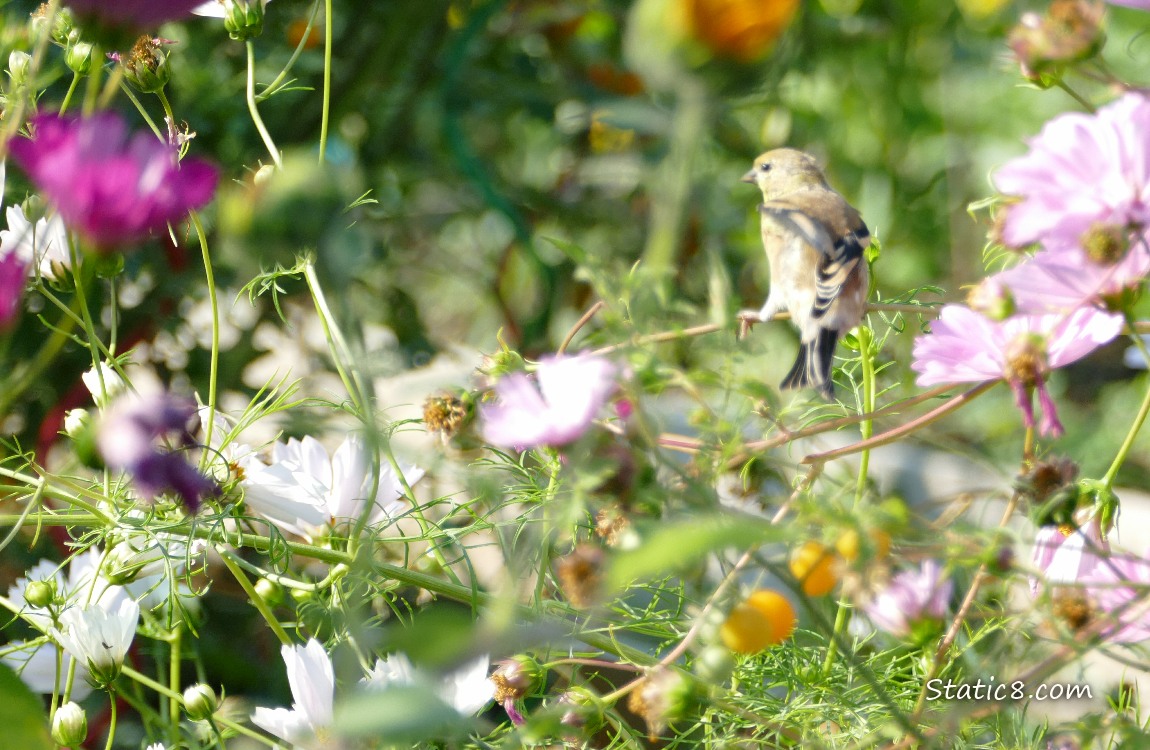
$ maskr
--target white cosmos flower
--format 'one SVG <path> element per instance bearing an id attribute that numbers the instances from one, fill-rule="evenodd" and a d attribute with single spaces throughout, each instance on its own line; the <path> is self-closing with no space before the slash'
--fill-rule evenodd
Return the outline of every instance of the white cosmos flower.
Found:
<path id="1" fill-rule="evenodd" d="M 34 224 L 28 220 L 21 206 L 15 205 L 7 208 L 7 229 L 0 232 L 0 257 L 13 252 L 30 267 L 38 267 L 41 276 L 47 279 L 55 279 L 59 270 L 69 268 L 71 261 L 66 230 L 61 218 L 54 211 L 49 218 L 39 218 Z"/>
<path id="2" fill-rule="evenodd" d="M 243 464 L 245 500 L 254 511 L 286 531 L 307 537 L 315 536 L 322 527 L 343 520 L 353 521 L 364 514 L 372 484 L 371 458 L 360 436 L 350 435 L 330 457 L 321 443 L 312 437 L 273 444 L 270 466 L 251 455 Z M 394 517 L 404 508 L 399 499 L 404 493 L 402 484 L 390 465 L 382 461 L 374 500 L 366 521 L 373 526 Z M 424 471 L 412 465 L 401 465 L 404 479 L 410 485 L 422 478 Z"/>
<path id="3" fill-rule="evenodd" d="M 225 18 L 225 5 L 224 0 L 209 0 L 192 9 L 193 14 L 205 17 Z M 262 3 L 265 8 L 270 0 L 262 0 Z"/>
<path id="4" fill-rule="evenodd" d="M 133 600 L 124 598 L 116 611 L 108 611 L 98 606 L 76 607 L 65 610 L 59 617 L 61 628 L 51 627 L 52 637 L 76 660 L 87 665 L 93 676 L 100 684 L 109 685 L 118 674 L 137 627 L 140 613 L 139 605 Z"/>
<path id="5" fill-rule="evenodd" d="M 305 646 L 282 646 L 281 651 L 287 670 L 288 681 L 293 700 L 292 709 L 257 707 L 251 717 L 253 723 L 272 734 L 291 743 L 299 750 L 337 750 L 342 744 L 332 735 L 334 691 L 334 675 L 331 660 L 318 640 L 310 639 Z"/>
<path id="6" fill-rule="evenodd" d="M 463 715 L 472 716 L 494 699 L 495 686 L 488 677 L 490 662 L 489 655 L 483 655 L 438 678 L 432 678 L 416 670 L 404 654 L 394 654 L 382 659 L 378 659 L 370 673 L 361 682 L 368 690 L 379 690 L 394 686 L 422 684 L 427 686 L 445 703 Z"/>
<path id="7" fill-rule="evenodd" d="M 70 656 L 60 661 L 59 683 L 57 683 L 57 650 L 52 647 L 42 647 L 43 644 L 14 641 L 6 645 L 7 653 L 0 655 L 0 660 L 18 674 L 23 681 L 33 692 L 48 695 L 63 689 L 67 674 L 73 660 Z M 78 679 L 74 681 L 71 698 L 76 701 L 81 701 L 89 695 L 91 691 L 88 682 L 89 673 L 85 664 L 77 662 L 76 667 L 76 675 Z"/>

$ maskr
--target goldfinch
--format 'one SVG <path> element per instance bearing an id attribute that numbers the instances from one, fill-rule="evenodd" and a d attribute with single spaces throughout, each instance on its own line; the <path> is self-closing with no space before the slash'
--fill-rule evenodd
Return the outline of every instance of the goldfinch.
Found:
<path id="1" fill-rule="evenodd" d="M 781 311 L 788 311 L 801 336 L 801 348 L 794 364 L 780 385 L 784 389 L 812 386 L 828 399 L 833 398 L 832 365 L 837 339 L 863 320 L 868 290 L 868 269 L 862 253 L 870 241 L 869 232 L 856 209 L 829 186 L 814 158 L 803 152 L 782 147 L 759 155 L 741 181 L 758 185 L 765 201 L 759 207 L 762 237 L 770 271 L 770 292 L 761 310 L 744 316 L 766 321 Z"/>

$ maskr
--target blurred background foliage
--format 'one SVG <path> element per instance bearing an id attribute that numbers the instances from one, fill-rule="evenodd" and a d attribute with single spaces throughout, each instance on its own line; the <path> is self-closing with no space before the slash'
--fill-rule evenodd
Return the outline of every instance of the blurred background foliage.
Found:
<path id="1" fill-rule="evenodd" d="M 864 0 L 661 0 L 576 2 L 560 0 L 336 2 L 333 30 L 332 129 L 326 166 L 316 165 L 324 53 L 321 21 L 308 31 L 314 4 L 300 0 L 275 0 L 257 44 L 257 91 L 278 74 L 302 39 L 304 50 L 291 72 L 292 83 L 259 105 L 289 168 L 271 180 L 254 180 L 263 149 L 244 105 L 245 50 L 209 18 L 166 26 L 175 71 L 169 91 L 176 113 L 196 134 L 192 150 L 224 164 L 226 180 L 210 215 L 219 285 L 233 296 L 253 275 L 312 251 L 344 321 L 362 323 L 365 350 L 381 376 L 423 365 L 456 344 L 493 352 L 497 334 L 530 357 L 554 351 L 575 320 L 600 296 L 609 307 L 575 347 L 616 343 L 618 337 L 718 321 L 726 328 L 710 339 L 666 345 L 674 361 L 703 380 L 776 383 L 791 355 L 794 335 L 787 326 L 760 326 L 746 342 L 734 341 L 734 312 L 759 307 L 768 287 L 752 188 L 738 181 L 756 153 L 785 144 L 814 152 L 826 166 L 830 182 L 858 207 L 883 249 L 875 265 L 876 297 L 889 300 L 935 284 L 946 292 L 914 295 L 926 302 L 957 300 L 983 274 L 988 214 L 970 215 L 968 205 L 994 193 L 987 177 L 1057 112 L 1080 108 L 1070 95 L 1026 84 L 1004 41 L 1021 14 L 1044 4 L 986 0 L 906 2 Z M 141 284 L 121 323 L 123 343 L 160 339 L 185 353 L 152 357 L 203 391 L 208 349 L 196 345 L 187 289 L 201 279 L 193 247 L 128 257 Z M 1075 402 L 1064 411 L 1068 434 L 1060 447 L 1090 463 L 1112 456 L 1120 436 L 1097 416 L 1124 412 L 1132 388 L 1117 345 L 1073 370 L 1056 374 L 1053 387 Z M 936 428 L 934 439 L 969 446 L 1008 467 L 1017 459 L 1018 420 L 1005 389 Z M 49 439 L 63 403 L 74 396 L 86 354 L 78 348 L 24 400 L 10 431 Z M 1117 75 L 1135 77 L 1150 56 L 1142 12 L 1111 6 L 1105 59 Z M 251 360 L 276 347 L 250 314 L 223 362 L 223 383 L 238 383 Z M 911 393 L 910 344 L 922 321 L 908 320 L 879 357 L 894 364 L 881 375 L 897 396 Z M 2 51 L 27 47 L 25 16 L 36 3 L 8 1 L 3 7 Z M 1069 81 L 1086 99 L 1100 104 L 1114 94 L 1083 78 Z M 1148 476 L 1144 449 L 1125 468 L 1131 479 Z M 62 99 L 67 80 L 51 84 L 42 101 Z M 34 351 L 38 342 L 16 336 L 12 348 Z M 259 308 L 265 320 L 275 321 L 269 295 Z M 144 96 L 143 105 L 159 121 L 159 102 Z M 10 174 L 9 199 L 26 186 Z M 23 332 L 43 324 L 28 317 Z M 305 339 L 297 324 L 286 335 Z"/>

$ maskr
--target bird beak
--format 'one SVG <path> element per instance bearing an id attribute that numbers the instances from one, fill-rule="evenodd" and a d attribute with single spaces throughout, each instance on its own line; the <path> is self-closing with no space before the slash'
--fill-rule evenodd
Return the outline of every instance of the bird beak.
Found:
<path id="1" fill-rule="evenodd" d="M 756 184 L 756 170 L 752 168 L 740 179 L 741 182 L 745 183 Z"/>

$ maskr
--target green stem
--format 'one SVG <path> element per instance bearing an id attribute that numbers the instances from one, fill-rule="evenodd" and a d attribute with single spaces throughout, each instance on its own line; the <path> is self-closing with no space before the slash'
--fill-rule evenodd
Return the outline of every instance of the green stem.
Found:
<path id="1" fill-rule="evenodd" d="M 264 101 L 276 93 L 284 82 L 295 63 L 306 47 L 319 10 L 319 0 L 315 0 L 304 31 L 295 49 L 284 67 L 276 78 L 266 86 L 264 90 L 256 96 L 257 103 Z"/>
<path id="2" fill-rule="evenodd" d="M 1133 446 L 1135 440 L 1150 413 L 1150 383 L 1148 383 L 1146 392 L 1138 412 L 1109 469 L 1102 480 L 1106 489 L 1111 490 L 1119 472 Z M 1140 335 L 1135 334 L 1130 337 L 1143 356 L 1146 362 L 1150 364 L 1150 353 Z"/>
<path id="3" fill-rule="evenodd" d="M 179 743 L 182 694 L 180 690 L 181 682 L 181 658 L 183 625 L 178 624 L 169 642 L 169 686 L 173 693 L 181 694 L 181 699 L 177 700 L 171 697 L 167 697 L 169 712 L 169 735 L 173 748 Z"/>
<path id="4" fill-rule="evenodd" d="M 292 645 L 293 641 L 279 622 L 265 600 L 257 592 L 245 573 L 232 559 L 233 552 L 222 548 L 217 550 L 222 560 L 237 581 L 248 595 L 253 605 L 268 624 L 283 645 Z"/>
<path id="5" fill-rule="evenodd" d="M 218 299 L 208 242 L 197 212 L 190 210 L 189 215 L 198 237 L 201 249 L 212 317 L 212 334 L 207 407 L 208 411 L 204 429 L 205 440 L 210 446 L 213 434 L 217 402 L 220 343 L 220 323 Z M 204 450 L 200 458 L 200 470 L 204 469 L 211 454 L 210 451 Z"/>
<path id="6" fill-rule="evenodd" d="M 844 599 L 839 599 L 832 637 L 828 645 L 827 652 L 822 667 L 821 675 L 825 680 L 829 675 L 838 652 L 838 643 L 846 627 L 849 620 L 849 607 Z"/>
<path id="7" fill-rule="evenodd" d="M 254 88 L 255 58 L 253 42 L 249 40 L 245 42 L 247 54 L 246 100 L 252 121 L 278 169 L 282 170 L 283 166 L 279 152 L 264 123 L 259 113 L 255 98 Z"/>
<path id="8" fill-rule="evenodd" d="M 325 0 L 325 36 L 323 97 L 321 115 L 321 126 L 319 146 L 319 162 L 323 163 L 325 159 L 329 125 L 331 98 L 331 82 L 333 38 L 333 7 L 332 0 Z"/>
<path id="9" fill-rule="evenodd" d="M 1075 91 L 1063 80 L 1060 77 L 1057 81 L 1056 85 L 1070 96 L 1078 103 L 1084 107 L 1089 113 L 1093 113 L 1097 110 L 1090 102 L 1085 99 Z"/>
<path id="10" fill-rule="evenodd" d="M 68 108 L 73 95 L 77 88 L 81 77 L 78 73 L 74 73 L 73 77 L 65 96 L 60 106 L 60 115 L 64 114 Z"/>
<path id="11" fill-rule="evenodd" d="M 114 740 L 117 722 L 117 703 L 115 691 L 109 688 L 108 693 L 110 704 L 110 716 L 107 742 L 104 750 L 112 750 L 114 744 Z"/>
<path id="12" fill-rule="evenodd" d="M 862 369 L 862 401 L 861 414 L 871 414 L 875 411 L 876 381 L 873 357 L 873 333 L 867 325 L 860 325 L 857 330 Z M 861 451 L 856 488 L 856 503 L 861 501 L 864 496 L 868 480 L 870 449 Z M 869 418 L 860 421 L 860 434 L 863 441 L 870 439 L 873 435 L 873 420 Z"/>

